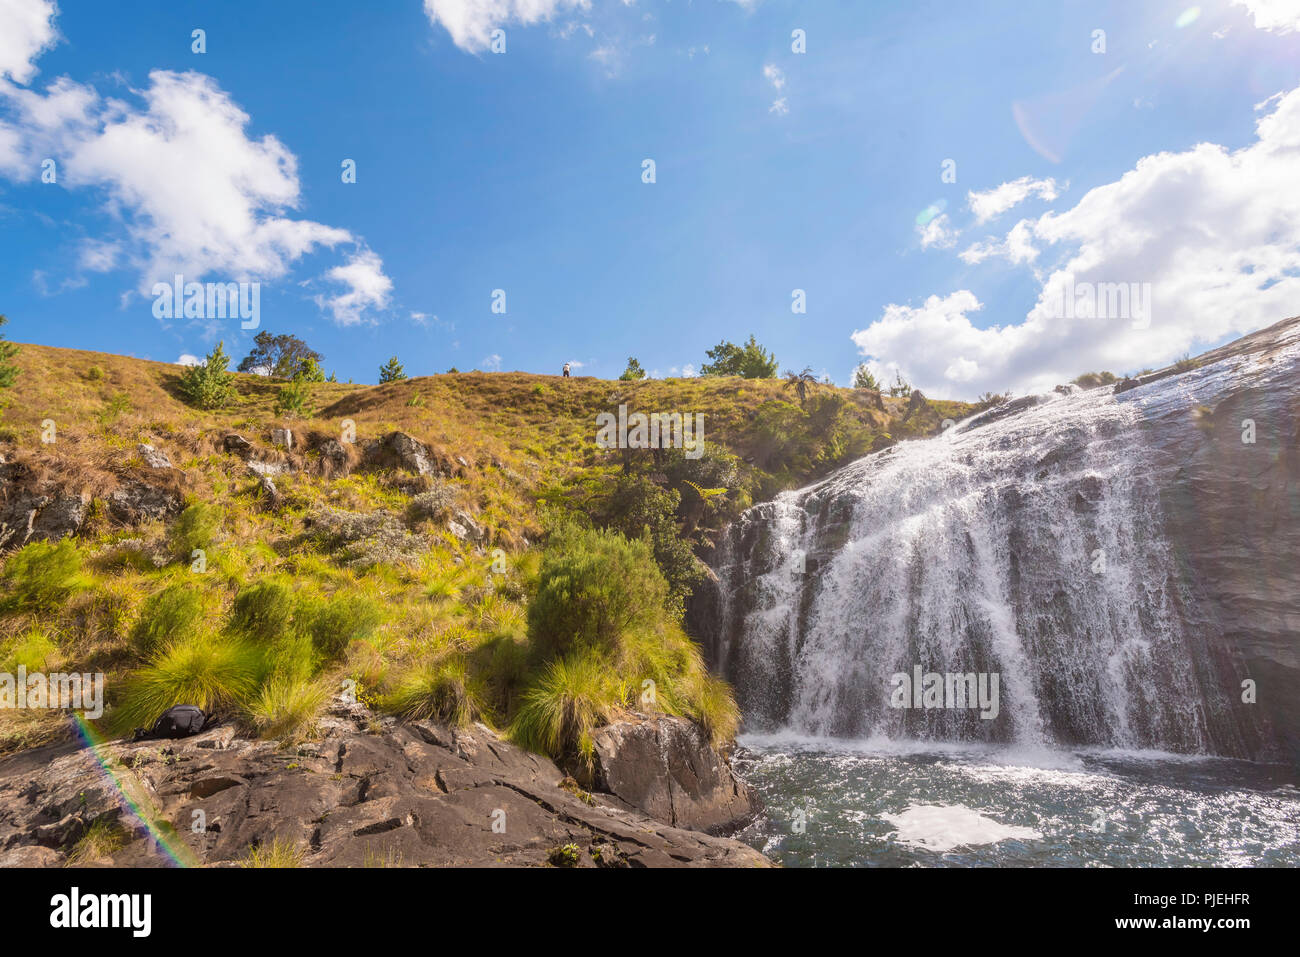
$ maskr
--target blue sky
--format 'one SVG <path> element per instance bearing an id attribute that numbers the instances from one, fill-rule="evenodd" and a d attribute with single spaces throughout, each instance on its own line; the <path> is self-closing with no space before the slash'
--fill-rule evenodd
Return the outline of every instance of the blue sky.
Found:
<path id="1" fill-rule="evenodd" d="M 375 381 L 379 364 L 396 353 L 412 375 L 471 368 L 555 372 L 570 359 L 582 374 L 616 377 L 631 354 L 660 376 L 689 374 L 717 341 L 756 335 L 789 368 L 809 367 L 845 385 L 859 361 L 888 378 L 897 370 L 934 395 L 1037 389 L 1090 369 L 1153 366 L 1300 311 L 1300 3 L 1290 0 L 1116 3 L 879 3 L 866 0 L 389 0 L 385 2 L 88 2 L 0 0 L 0 283 L 10 339 L 169 360 L 204 354 L 218 338 L 242 358 L 254 333 L 227 319 L 156 319 L 152 286 L 181 270 L 187 280 L 260 282 L 260 328 L 303 336 L 343 380 Z M 1081 282 L 1148 284 L 1150 315 L 1068 317 L 1052 304 Z M 504 29 L 504 54 L 485 46 L 495 28 Z M 343 160 L 356 161 L 356 183 L 341 182 Z M 192 52 L 192 30 L 205 30 L 206 53 Z M 792 312 L 793 290 L 805 290 L 807 313 Z M 506 315 L 492 313 L 495 289 L 505 290 Z M 642 182 L 643 160 L 655 160 L 655 183 Z M 793 52 L 792 31 L 805 31 L 806 53 Z M 41 181 L 44 160 L 54 159 L 56 182 Z"/>

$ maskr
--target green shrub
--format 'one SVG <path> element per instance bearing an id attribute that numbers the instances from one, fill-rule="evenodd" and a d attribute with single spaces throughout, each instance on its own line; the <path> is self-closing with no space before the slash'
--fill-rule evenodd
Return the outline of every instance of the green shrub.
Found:
<path id="1" fill-rule="evenodd" d="M 293 615 L 294 605 L 293 595 L 287 587 L 277 582 L 264 582 L 241 589 L 235 600 L 232 609 L 231 627 L 246 635 L 266 641 L 271 641 L 287 632 Z"/>
<path id="2" fill-rule="evenodd" d="M 170 531 L 169 539 L 172 547 L 181 558 L 188 559 L 196 549 L 208 550 L 215 543 L 222 519 L 221 511 L 214 506 L 206 503 L 195 503 L 186 508 L 180 515 Z"/>
<path id="3" fill-rule="evenodd" d="M 328 599 L 308 601 L 300 605 L 296 617 L 318 651 L 328 659 L 341 655 L 352 641 L 368 639 L 384 621 L 384 609 L 378 602 L 361 596 L 341 594 Z"/>
<path id="4" fill-rule="evenodd" d="M 82 572 L 82 557 L 77 547 L 71 539 L 65 538 L 56 543 L 36 542 L 24 546 L 9 557 L 3 573 L 3 581 L 10 591 L 8 604 L 20 610 L 50 610 L 58 606 L 68 595 L 89 584 Z"/>
<path id="5" fill-rule="evenodd" d="M 105 374 L 102 368 L 96 365 L 91 365 L 87 371 L 86 378 L 91 381 L 98 381 L 103 379 Z"/>
<path id="6" fill-rule="evenodd" d="M 209 711 L 241 707 L 255 690 L 263 656 L 259 649 L 237 640 L 216 638 L 197 638 L 167 646 L 144 667 L 135 672 L 126 682 L 121 701 L 113 714 L 113 725 L 122 732 L 133 727 L 149 727 L 167 708 L 181 704 L 192 704 Z"/>
<path id="7" fill-rule="evenodd" d="M 549 658 L 588 648 L 614 653 L 626 632 L 656 632 L 661 625 L 669 598 L 669 589 L 654 560 L 649 544 L 628 540 L 618 533 L 567 526 L 554 533 L 545 550 L 536 594 L 528 609 L 528 630 L 535 647 Z"/>
<path id="8" fill-rule="evenodd" d="M 204 608 L 200 595 L 192 585 L 177 583 L 168 586 L 145 601 L 140 616 L 131 633 L 131 641 L 135 648 L 144 655 L 153 654 L 171 642 L 188 640 L 197 634 L 204 619 Z"/>
<path id="9" fill-rule="evenodd" d="M 655 561 L 668 584 L 669 597 L 665 607 L 675 619 L 683 613 L 685 600 L 703 576 L 703 569 L 689 545 L 678 533 L 676 516 L 681 500 L 680 492 L 664 488 L 644 476 L 620 476 L 609 497 L 599 508 L 596 521 L 605 528 L 619 532 L 629 539 L 643 539 L 650 545 Z"/>

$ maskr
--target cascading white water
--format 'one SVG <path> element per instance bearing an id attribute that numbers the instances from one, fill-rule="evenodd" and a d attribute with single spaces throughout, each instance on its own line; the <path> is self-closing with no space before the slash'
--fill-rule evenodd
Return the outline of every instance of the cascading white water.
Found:
<path id="1" fill-rule="evenodd" d="M 751 730 L 789 729 L 807 735 L 1002 741 L 1034 746 L 1079 744 L 1184 751 L 1234 752 L 1233 733 L 1204 687 L 1220 680 L 1206 645 L 1213 637 L 1184 626 L 1189 596 L 1163 533 L 1160 491 L 1152 477 L 1135 406 L 1104 389 L 1043 397 L 1034 407 L 991 421 L 969 420 L 930 440 L 906 442 L 848 465 L 820 483 L 751 509 L 732 527 L 717 551 L 717 627 L 709 639 L 716 666 L 733 682 Z M 891 675 L 924 672 L 999 674 L 1001 713 L 989 721 L 972 709 L 892 707 Z"/>

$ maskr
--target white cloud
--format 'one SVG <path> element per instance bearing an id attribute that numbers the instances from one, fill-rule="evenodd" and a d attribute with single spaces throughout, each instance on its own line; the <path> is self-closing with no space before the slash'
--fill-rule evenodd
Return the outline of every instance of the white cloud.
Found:
<path id="1" fill-rule="evenodd" d="M 786 83 L 785 74 L 781 69 L 773 64 L 768 64 L 763 67 L 763 75 L 771 84 L 775 90 L 779 91 L 783 89 Z"/>
<path id="2" fill-rule="evenodd" d="M 1025 176 L 1011 182 L 1005 183 L 991 190 L 980 192 L 972 191 L 968 193 L 969 206 L 975 214 L 977 223 L 983 223 L 997 216 L 1034 195 L 1048 201 L 1055 200 L 1059 194 L 1058 187 L 1054 179 L 1036 180 L 1029 176 Z"/>
<path id="3" fill-rule="evenodd" d="M 57 32 L 53 22 L 58 12 L 54 0 L 0 0 L 0 78 L 8 77 L 17 83 L 26 84 L 38 72 L 35 63 L 43 51 L 54 45 L 57 38 Z"/>
<path id="4" fill-rule="evenodd" d="M 456 46 L 469 52 L 478 52 L 489 47 L 492 30 L 514 23 L 526 26 L 551 19 L 556 13 L 575 8 L 585 10 L 590 9 L 590 0 L 424 0 L 424 10 L 430 21 L 445 28 Z"/>
<path id="5" fill-rule="evenodd" d="M 953 229 L 947 214 L 942 214 L 916 227 L 922 248 L 950 248 L 957 242 L 957 230 Z"/>
<path id="6" fill-rule="evenodd" d="M 927 299 L 921 307 L 888 304 L 881 318 L 852 336 L 882 382 L 898 367 L 912 384 L 934 394 L 969 398 L 985 391 L 1044 391 L 1083 372 L 1103 370 L 1121 373 L 1164 363 L 1295 314 L 1300 295 L 1300 192 L 1293 183 L 1300 158 L 1300 92 L 1299 88 L 1269 101 L 1274 109 L 1257 119 L 1257 141 L 1236 151 L 1205 143 L 1183 152 L 1147 155 L 1117 181 L 1092 189 L 1071 209 L 1018 223 L 999 248 L 1001 254 L 1027 262 L 1032 237 L 1043 255 L 1051 248 L 1059 254 L 1055 265 L 1044 271 L 1038 301 L 1020 323 L 977 329 L 968 317 L 983 307 L 969 289 Z M 1069 287 L 1083 283 L 1150 283 L 1152 313 L 1145 322 L 1140 316 L 1063 318 L 1062 298 Z"/>
<path id="7" fill-rule="evenodd" d="M 369 249 L 363 249 L 349 257 L 347 263 L 332 268 L 324 275 L 327 280 L 343 284 L 348 290 L 330 297 L 320 296 L 316 297 L 317 304 L 330 312 L 337 323 L 346 326 L 361 323 L 368 308 L 382 309 L 388 306 L 393 285 L 390 279 L 384 274 L 380 257 Z"/>
<path id="8" fill-rule="evenodd" d="M 181 354 L 176 361 L 175 364 L 183 366 L 196 366 L 201 364 L 204 360 L 192 354 Z"/>
<path id="9" fill-rule="evenodd" d="M 499 354 L 491 354 L 483 359 L 480 363 L 486 371 L 499 371 L 501 366 L 502 359 Z"/>
<path id="10" fill-rule="evenodd" d="M 768 112 L 778 115 L 785 115 L 789 113 L 788 98 L 782 97 L 773 101 Z"/>
<path id="11" fill-rule="evenodd" d="M 1028 220 L 1021 220 L 1007 235 L 1004 240 L 976 243 L 960 253 L 959 258 L 972 266 L 990 258 L 1004 258 L 1014 264 L 1032 263 L 1037 257 L 1040 251 L 1033 245 L 1033 223 Z"/>
<path id="12" fill-rule="evenodd" d="M 41 92 L 21 88 L 0 79 L 0 109 L 16 122 L 0 121 L 0 172 L 20 181 L 35 178 L 45 157 L 55 160 L 59 186 L 69 190 L 90 189 L 103 198 L 106 211 L 118 221 L 125 238 L 92 239 L 83 246 L 78 265 L 83 270 L 106 271 L 122 264 L 138 269 L 140 294 L 179 273 L 194 281 L 213 276 L 222 281 L 259 281 L 282 277 L 303 255 L 349 243 L 355 248 L 347 264 L 331 270 L 325 277 L 352 285 L 350 293 L 326 300 L 339 322 L 352 322 L 362 309 L 384 305 L 392 283 L 382 273 L 380 261 L 347 230 L 289 216 L 301 201 L 296 157 L 272 134 L 251 140 L 246 131 L 250 119 L 210 76 L 158 70 L 149 73 L 149 87 L 133 92 L 140 104 L 102 97 L 95 89 L 63 76 Z M 0 0 L 0 35 L 17 8 L 29 9 L 33 0 Z M 22 48 L 38 50 L 35 39 Z"/>
<path id="13" fill-rule="evenodd" d="M 1244 6 L 1252 18 L 1256 28 L 1282 34 L 1300 31 L 1300 4 L 1293 0 L 1232 0 L 1234 6 Z"/>

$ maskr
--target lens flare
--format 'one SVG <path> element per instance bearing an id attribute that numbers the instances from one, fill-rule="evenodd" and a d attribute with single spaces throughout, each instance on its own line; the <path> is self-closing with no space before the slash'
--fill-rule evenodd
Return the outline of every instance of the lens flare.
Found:
<path id="1" fill-rule="evenodd" d="M 1179 16 L 1175 22 L 1175 26 L 1180 29 L 1187 27 L 1199 19 L 1201 12 L 1200 8 L 1194 6 L 1186 10 Z"/>
<path id="2" fill-rule="evenodd" d="M 917 225 L 924 226 L 943 213 L 947 205 L 946 200 L 940 199 L 932 203 L 918 214 L 915 221 Z"/>
<path id="3" fill-rule="evenodd" d="M 138 801 L 132 798 L 127 788 L 113 770 L 106 755 L 104 739 L 91 727 L 81 715 L 73 713 L 78 734 L 98 764 L 101 772 L 115 790 L 118 801 L 124 812 L 139 823 L 147 832 L 153 844 L 165 860 L 173 866 L 188 867 L 197 864 L 193 852 L 179 841 L 174 835 L 170 836 L 160 827 Z"/>

